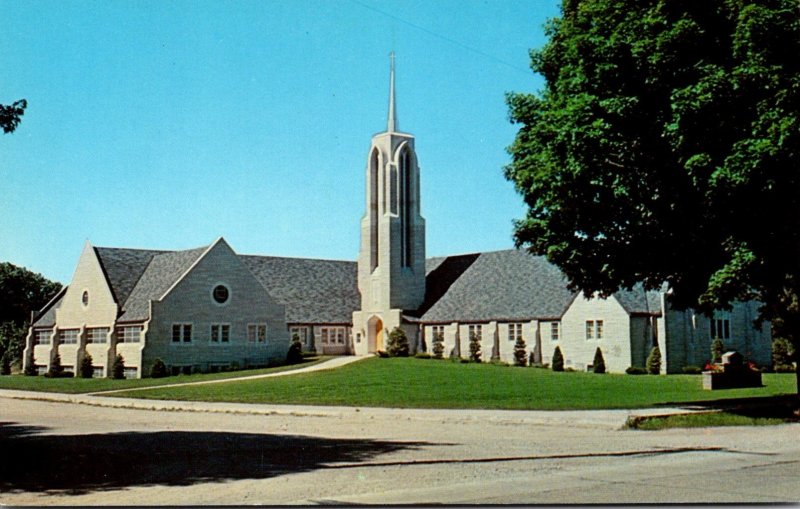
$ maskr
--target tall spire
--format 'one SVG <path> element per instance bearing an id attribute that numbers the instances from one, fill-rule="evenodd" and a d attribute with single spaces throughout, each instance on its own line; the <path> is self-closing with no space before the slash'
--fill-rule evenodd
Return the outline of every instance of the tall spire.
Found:
<path id="1" fill-rule="evenodd" d="M 397 123 L 395 115 L 395 55 L 393 50 L 390 54 L 390 88 L 389 107 L 387 127 L 387 132 L 396 132 L 397 128 Z"/>

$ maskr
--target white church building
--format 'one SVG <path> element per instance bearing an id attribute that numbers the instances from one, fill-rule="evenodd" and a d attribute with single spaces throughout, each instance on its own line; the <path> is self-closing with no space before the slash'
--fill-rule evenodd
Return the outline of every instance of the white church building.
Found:
<path id="1" fill-rule="evenodd" d="M 483 359 L 513 363 L 514 344 L 521 336 L 534 362 L 549 363 L 557 345 L 562 351 L 567 368 L 591 370 L 596 348 L 601 348 L 608 372 L 623 372 L 630 366 L 643 366 L 650 349 L 657 344 L 663 356 L 662 371 L 679 374 L 684 366 L 702 366 L 709 358 L 712 339 L 721 338 L 727 349 L 735 349 L 759 366 L 771 363 L 771 331 L 768 323 L 756 329 L 757 302 L 739 303 L 710 317 L 688 310 L 671 309 L 668 292 L 644 291 L 641 287 L 620 291 L 606 299 L 589 299 L 568 290 L 565 275 L 545 259 L 515 249 L 432 258 L 425 258 L 425 221 L 421 215 L 420 174 L 413 135 L 398 131 L 395 108 L 394 66 L 392 62 L 387 129 L 373 136 L 366 163 L 366 210 L 361 222 L 360 252 L 356 262 L 236 254 L 223 238 L 198 249 L 170 251 L 96 247 L 86 242 L 71 282 L 35 315 L 27 339 L 23 362 L 45 373 L 57 355 L 66 370 L 75 372 L 88 353 L 97 376 L 108 376 L 116 355 L 124 357 L 127 377 L 147 377 L 155 360 L 160 358 L 173 373 L 209 372 L 224 369 L 264 366 L 284 361 L 292 335 L 299 336 L 306 350 L 335 355 L 368 355 L 385 349 L 388 332 L 399 326 L 410 340 L 412 352 L 431 350 L 433 335 L 443 336 L 446 356 L 469 357 L 469 339 L 474 333 L 480 340 Z"/>

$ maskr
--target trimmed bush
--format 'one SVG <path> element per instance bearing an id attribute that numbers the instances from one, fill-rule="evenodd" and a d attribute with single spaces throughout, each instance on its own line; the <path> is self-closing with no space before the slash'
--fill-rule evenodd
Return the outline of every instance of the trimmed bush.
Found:
<path id="1" fill-rule="evenodd" d="M 81 362 L 79 373 L 81 378 L 92 378 L 94 371 L 93 364 L 93 359 L 91 355 L 87 352 L 84 356 Z"/>
<path id="2" fill-rule="evenodd" d="M 657 345 L 652 348 L 650 353 L 646 361 L 647 371 L 650 374 L 658 375 L 660 373 L 662 360 L 660 350 Z"/>
<path id="3" fill-rule="evenodd" d="M 433 334 L 432 342 L 432 346 L 433 358 L 438 359 L 443 359 L 443 354 L 445 349 L 444 344 L 444 338 L 443 333 L 437 332 Z"/>
<path id="4" fill-rule="evenodd" d="M 126 378 L 124 373 L 125 367 L 124 358 L 121 354 L 117 354 L 112 365 L 112 378 L 117 380 Z"/>
<path id="5" fill-rule="evenodd" d="M 286 359 L 286 363 L 291 365 L 300 363 L 303 361 L 302 348 L 302 344 L 298 334 L 294 334 L 288 351 Z"/>
<path id="6" fill-rule="evenodd" d="M 387 351 L 388 354 L 393 357 L 409 357 L 409 345 L 407 337 L 404 331 L 400 327 L 395 327 L 389 334 L 388 338 Z"/>
<path id="7" fill-rule="evenodd" d="M 11 367 L 10 356 L 7 351 L 0 358 L 0 375 L 11 375 Z"/>
<path id="8" fill-rule="evenodd" d="M 722 363 L 722 356 L 724 352 L 725 347 L 723 341 L 719 338 L 715 338 L 712 342 L 710 346 L 711 358 L 711 363 Z"/>
<path id="9" fill-rule="evenodd" d="M 514 361 L 516 366 L 523 367 L 527 366 L 528 362 L 528 356 L 526 352 L 526 344 L 522 337 L 518 337 L 516 341 L 514 347 Z"/>
<path id="10" fill-rule="evenodd" d="M 58 378 L 63 376 L 64 371 L 61 362 L 60 354 L 56 353 L 52 361 L 49 369 L 46 375 L 49 378 Z"/>
<path id="11" fill-rule="evenodd" d="M 160 358 L 156 358 L 151 369 L 150 374 L 151 378 L 163 378 L 169 375 L 166 364 Z"/>
<path id="12" fill-rule="evenodd" d="M 602 374 L 606 373 L 606 368 L 603 355 L 600 347 L 597 347 L 594 358 L 593 363 L 593 372 L 598 374 Z"/>
<path id="13" fill-rule="evenodd" d="M 639 367 L 631 366 L 626 369 L 626 374 L 633 375 L 643 375 L 648 373 L 648 372 L 645 368 Z"/>
<path id="14" fill-rule="evenodd" d="M 774 338 L 772 345 L 772 357 L 774 370 L 780 373 L 791 372 L 795 371 L 792 364 L 794 353 L 791 343 L 786 338 Z"/>
<path id="15" fill-rule="evenodd" d="M 470 359 L 464 358 L 458 358 L 458 362 L 462 364 L 466 364 L 470 363 Z"/>
<path id="16" fill-rule="evenodd" d="M 552 360 L 552 371 L 559 372 L 564 371 L 564 359 L 561 351 L 559 346 L 556 346 L 554 352 Z"/>
<path id="17" fill-rule="evenodd" d="M 415 354 L 415 358 L 424 359 L 430 359 L 431 357 L 431 355 L 429 353 L 425 352 L 418 352 Z"/>
<path id="18" fill-rule="evenodd" d="M 469 341 L 469 346 L 470 354 L 469 361 L 474 362 L 480 363 L 482 354 L 480 340 L 477 334 L 474 332 L 470 334 Z"/>
<path id="19" fill-rule="evenodd" d="M 695 366 L 689 365 L 682 368 L 682 372 L 685 374 L 701 374 L 703 369 L 697 366 Z"/>
<path id="20" fill-rule="evenodd" d="M 32 361 L 31 362 L 27 364 L 24 370 L 24 375 L 29 376 L 37 376 L 38 374 L 36 367 Z"/>

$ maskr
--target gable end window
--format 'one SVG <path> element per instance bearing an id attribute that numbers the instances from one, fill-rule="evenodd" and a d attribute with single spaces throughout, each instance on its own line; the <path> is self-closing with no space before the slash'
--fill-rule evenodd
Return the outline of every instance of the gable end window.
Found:
<path id="1" fill-rule="evenodd" d="M 192 340 L 192 325 L 187 323 L 176 323 L 172 325 L 172 343 L 176 344 L 183 343 L 190 343 Z"/>
<path id="2" fill-rule="evenodd" d="M 223 305 L 227 303 L 229 299 L 230 295 L 230 290 L 226 285 L 222 284 L 217 284 L 212 291 L 212 297 L 214 302 L 219 305 Z"/>
<path id="3" fill-rule="evenodd" d="M 586 323 L 586 340 L 597 339 L 602 339 L 603 335 L 603 329 L 604 325 L 602 320 L 587 320 Z"/>

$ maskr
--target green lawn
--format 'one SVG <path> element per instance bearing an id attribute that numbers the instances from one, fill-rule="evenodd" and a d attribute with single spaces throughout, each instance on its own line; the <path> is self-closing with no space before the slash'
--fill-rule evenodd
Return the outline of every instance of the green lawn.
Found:
<path id="1" fill-rule="evenodd" d="M 7 389 L 33 391 L 67 393 L 74 394 L 143 387 L 158 386 L 165 386 L 174 384 L 233 378 L 264 374 L 296 369 L 314 364 L 330 358 L 331 357 L 313 357 L 298 365 L 273 367 L 269 368 L 245 370 L 221 373 L 182 375 L 156 379 L 151 378 L 124 380 L 114 380 L 106 378 L 85 379 L 81 378 L 62 378 L 54 379 L 41 376 L 30 377 L 22 375 L 0 376 L 0 389 Z"/>
<path id="2" fill-rule="evenodd" d="M 624 408 L 636 408 L 699 401 L 781 395 L 795 393 L 795 377 L 791 374 L 765 374 L 763 388 L 714 391 L 702 391 L 700 375 L 641 376 L 583 373 L 555 373 L 549 370 L 480 364 L 461 364 L 445 361 L 400 358 L 386 359 L 370 358 L 332 370 L 282 377 L 205 386 L 162 388 L 114 395 L 140 398 L 265 403 L 421 408 L 537 409 L 542 410 Z"/>
<path id="3" fill-rule="evenodd" d="M 647 417 L 629 421 L 626 426 L 632 429 L 646 430 L 650 431 L 655 430 L 674 428 L 705 427 L 732 426 L 764 426 L 782 424 L 791 420 L 787 418 L 765 417 L 754 417 L 721 411 L 717 412 Z"/>

